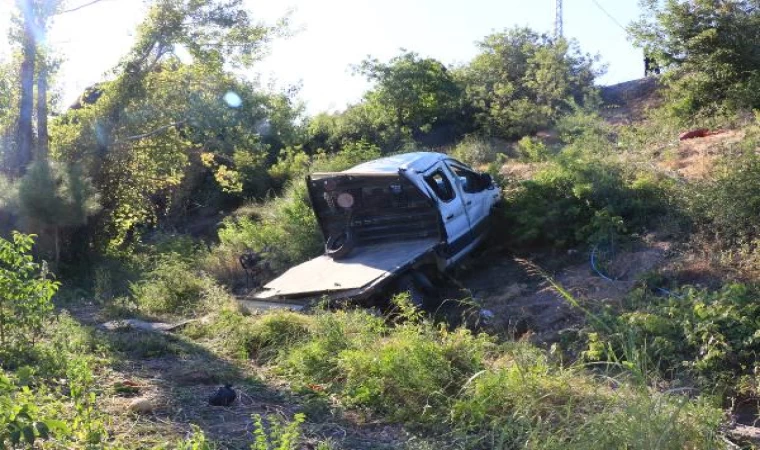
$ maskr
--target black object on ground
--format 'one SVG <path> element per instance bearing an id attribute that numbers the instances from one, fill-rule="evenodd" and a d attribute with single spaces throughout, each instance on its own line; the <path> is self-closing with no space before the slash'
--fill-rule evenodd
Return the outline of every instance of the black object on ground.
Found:
<path id="1" fill-rule="evenodd" d="M 209 404 L 213 406 L 222 406 L 226 407 L 231 405 L 235 400 L 237 396 L 236 392 L 229 383 L 224 386 L 219 388 L 215 394 L 209 398 Z"/>

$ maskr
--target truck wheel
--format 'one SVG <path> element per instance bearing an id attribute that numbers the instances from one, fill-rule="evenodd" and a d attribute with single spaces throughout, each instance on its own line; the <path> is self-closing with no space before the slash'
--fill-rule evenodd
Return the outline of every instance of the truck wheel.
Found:
<path id="1" fill-rule="evenodd" d="M 399 293 L 409 292 L 411 303 L 420 308 L 424 308 L 426 301 L 426 297 L 424 291 L 420 287 L 411 274 L 406 274 L 397 282 L 397 289 Z"/>
<path id="2" fill-rule="evenodd" d="M 343 258 L 350 253 L 354 246 L 354 240 L 352 232 L 349 230 L 345 230 L 340 233 L 332 235 L 329 237 L 326 243 L 326 254 L 336 260 Z"/>

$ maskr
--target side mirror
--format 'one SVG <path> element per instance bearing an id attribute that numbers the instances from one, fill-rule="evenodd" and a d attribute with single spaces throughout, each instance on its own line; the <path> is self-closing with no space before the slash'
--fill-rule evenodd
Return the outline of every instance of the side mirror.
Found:
<path id="1" fill-rule="evenodd" d="M 483 173 L 482 175 L 481 173 L 481 179 L 484 187 L 489 188 L 493 186 L 493 180 L 491 175 L 487 173 Z"/>

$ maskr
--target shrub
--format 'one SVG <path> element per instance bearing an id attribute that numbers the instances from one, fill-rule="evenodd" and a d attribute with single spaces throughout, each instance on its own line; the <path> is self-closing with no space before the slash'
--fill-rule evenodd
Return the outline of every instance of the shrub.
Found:
<path id="1" fill-rule="evenodd" d="M 368 406 L 397 420 L 419 423 L 435 423 L 439 421 L 441 411 L 446 409 L 450 398 L 456 395 L 467 380 L 482 368 L 489 342 L 483 337 L 474 336 L 463 328 L 451 333 L 441 330 L 422 330 L 416 327 L 402 327 L 395 330 L 387 337 L 366 348 L 352 348 L 340 352 L 337 361 L 337 369 L 344 378 L 343 395 L 350 405 Z M 429 415 L 425 413 L 429 407 L 433 410 Z"/>
<path id="2" fill-rule="evenodd" d="M 299 181 L 292 184 L 281 197 L 275 198 L 254 209 L 255 217 L 228 218 L 219 232 L 220 246 L 213 251 L 219 262 L 230 261 L 237 267 L 237 258 L 247 250 L 261 252 L 267 250 L 268 261 L 276 269 L 282 269 L 320 254 L 322 250 L 322 237 L 316 222 L 316 218 L 309 204 L 305 182 Z"/>
<path id="3" fill-rule="evenodd" d="M 687 376 L 710 388 L 735 386 L 737 378 L 753 376 L 757 367 L 756 355 L 760 350 L 760 337 L 756 332 L 760 325 L 758 318 L 760 307 L 756 301 L 758 291 L 756 287 L 740 284 L 729 284 L 716 291 L 687 287 L 667 295 L 655 295 L 643 287 L 634 291 L 628 299 L 624 309 L 610 314 L 607 321 L 611 328 L 607 330 L 600 329 L 591 336 L 589 349 L 585 354 L 587 358 L 594 360 L 626 360 L 625 351 L 612 343 L 628 342 L 633 346 L 644 349 L 650 367 L 659 367 L 661 373 L 670 377 Z"/>
<path id="4" fill-rule="evenodd" d="M 508 207 L 504 210 L 512 243 L 516 245 L 550 245 L 556 247 L 571 246 L 585 241 L 595 234 L 603 224 L 600 218 L 604 216 L 615 220 L 622 219 L 626 228 L 631 232 L 640 230 L 665 213 L 674 213 L 670 209 L 670 180 L 642 173 L 624 170 L 621 166 L 596 158 L 571 159 L 563 157 L 553 162 L 537 173 L 532 180 L 523 181 L 517 189 L 508 193 L 506 197 Z"/>
<path id="5" fill-rule="evenodd" d="M 59 263 L 61 244 L 61 229 L 72 228 L 86 224 L 89 218 L 100 210 L 100 199 L 91 182 L 78 167 L 72 165 L 68 166 L 54 165 L 44 160 L 32 164 L 18 184 L 18 200 L 20 213 L 30 228 L 42 231 L 51 230 L 53 235 L 53 245 L 52 254 L 56 263 Z"/>
<path id="6" fill-rule="evenodd" d="M 33 344 L 42 331 L 43 324 L 53 309 L 52 298 L 60 284 L 50 279 L 46 266 L 35 263 L 30 253 L 34 242 L 33 236 L 14 233 L 11 241 L 0 238 L 0 346 L 5 350 L 24 347 Z"/>
<path id="7" fill-rule="evenodd" d="M 264 420 L 259 414 L 253 415 L 254 427 L 254 443 L 250 446 L 251 450 L 296 450 L 300 448 L 301 432 L 301 426 L 305 419 L 305 414 L 296 414 L 291 422 L 287 423 L 277 416 L 272 415 L 267 418 L 268 427 L 265 426 Z"/>
<path id="8" fill-rule="evenodd" d="M 328 172 L 333 172 L 342 171 L 364 162 L 380 158 L 382 154 L 379 147 L 365 140 L 347 143 L 342 146 L 340 151 L 336 153 L 329 153 L 321 152 L 314 155 L 311 171 Z"/>
<path id="9" fill-rule="evenodd" d="M 290 348 L 278 361 L 287 372 L 317 383 L 329 382 L 341 378 L 341 371 L 336 361 L 343 350 L 360 348 L 368 349 L 372 342 L 378 340 L 385 332 L 385 325 L 382 318 L 374 317 L 362 312 L 338 312 L 334 314 L 325 313 L 315 316 L 310 338 Z"/>
<path id="10" fill-rule="evenodd" d="M 475 122 L 482 129 L 492 135 L 510 138 L 533 134 L 549 126 L 568 110 L 573 101 L 580 104 L 594 92 L 593 83 L 596 72 L 593 67 L 594 60 L 580 52 L 577 43 L 562 39 L 556 40 L 526 28 L 517 28 L 489 35 L 477 44 L 481 51 L 462 72 L 466 93 L 466 99 L 472 109 Z"/>
<path id="11" fill-rule="evenodd" d="M 760 236 L 757 218 L 760 214 L 760 159 L 753 150 L 724 162 L 721 172 L 714 181 L 703 182 L 686 191 L 688 203 L 689 213 L 702 229 L 715 236 L 722 244 L 733 245 L 750 241 Z"/>
<path id="12" fill-rule="evenodd" d="M 477 168 L 495 162 L 501 153 L 493 142 L 486 138 L 469 136 L 457 144 L 451 152 L 451 155 L 456 159 Z"/>
<path id="13" fill-rule="evenodd" d="M 509 343 L 498 346 L 487 335 L 475 335 L 464 329 L 449 330 L 434 325 L 412 310 L 402 309 L 400 316 L 390 320 L 360 311 L 319 312 L 309 316 L 279 311 L 256 317 L 225 310 L 212 324 L 190 326 L 188 333 L 226 343 L 232 342 L 248 356 L 251 348 L 260 360 L 270 364 L 293 383 L 295 390 L 328 396 L 345 404 L 433 433 L 446 426 L 447 435 L 463 448 L 485 449 L 532 448 L 595 448 L 594 441 L 604 442 L 604 448 L 716 448 L 722 411 L 701 400 L 659 393 L 643 384 L 631 384 L 623 366 L 620 378 L 597 377 L 580 364 L 564 367 L 556 364 L 551 354 L 526 343 Z"/>
<path id="14" fill-rule="evenodd" d="M 191 312 L 199 305 L 204 286 L 210 281 L 197 273 L 188 262 L 175 253 L 170 253 L 159 257 L 155 263 L 155 267 L 147 273 L 138 281 L 130 284 L 130 290 L 138 308 L 142 311 L 151 314 L 163 314 L 178 315 Z"/>
<path id="15" fill-rule="evenodd" d="M 645 2 L 643 18 L 630 28 L 633 37 L 638 45 L 644 48 L 666 71 L 664 78 L 670 90 L 669 108 L 679 117 L 687 118 L 699 112 L 713 113 L 723 108 L 734 109 L 744 107 L 754 108 L 760 105 L 760 99 L 758 95 L 760 55 L 757 50 L 757 43 L 760 39 L 760 15 L 754 2 L 747 0 L 704 2 L 679 1 Z"/>
<path id="16" fill-rule="evenodd" d="M 550 155 L 550 151 L 542 141 L 538 139 L 526 136 L 519 140 L 517 144 L 517 150 L 522 158 L 530 162 L 540 162 L 548 159 Z"/>

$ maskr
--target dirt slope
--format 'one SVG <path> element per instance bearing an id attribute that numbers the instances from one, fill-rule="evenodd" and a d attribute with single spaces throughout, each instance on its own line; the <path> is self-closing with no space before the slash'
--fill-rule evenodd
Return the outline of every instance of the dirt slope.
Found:
<path id="1" fill-rule="evenodd" d="M 616 125 L 629 124 L 643 120 L 645 114 L 648 109 L 661 105 L 663 101 L 658 78 L 654 77 L 649 77 L 608 86 L 601 87 L 601 95 L 603 103 L 601 114 L 609 122 Z"/>

